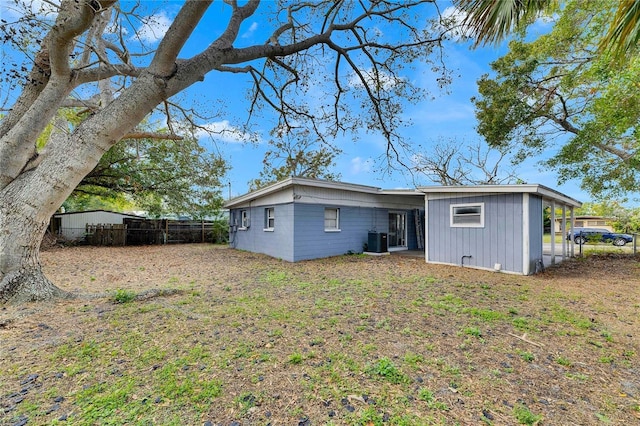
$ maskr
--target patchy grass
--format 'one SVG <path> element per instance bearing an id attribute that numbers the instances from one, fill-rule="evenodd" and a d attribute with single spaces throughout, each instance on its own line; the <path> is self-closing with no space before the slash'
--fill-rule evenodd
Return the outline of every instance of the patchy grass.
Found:
<path id="1" fill-rule="evenodd" d="M 65 290 L 108 294 L 105 298 L 0 307 L 0 424 L 177 424 L 229 424 L 426 425 L 465 424 L 635 424 L 640 418 L 639 340 L 640 318 L 640 269 L 636 258 L 612 255 L 590 256 L 561 265 L 533 278 L 458 268 L 428 265 L 420 260 L 393 256 L 381 257 L 349 256 L 292 264 L 258 255 L 205 244 L 161 247 L 83 248 L 57 249 L 41 253 L 47 274 Z M 142 298 L 151 289 L 155 297 Z"/>

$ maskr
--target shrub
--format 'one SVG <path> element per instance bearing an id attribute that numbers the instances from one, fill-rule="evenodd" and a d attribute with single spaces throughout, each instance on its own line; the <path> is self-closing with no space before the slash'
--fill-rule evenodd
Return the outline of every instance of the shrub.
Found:
<path id="1" fill-rule="evenodd" d="M 136 293 L 130 290 L 122 289 L 117 289 L 114 294 L 113 297 L 113 302 L 122 304 L 124 303 L 128 303 L 136 299 Z"/>

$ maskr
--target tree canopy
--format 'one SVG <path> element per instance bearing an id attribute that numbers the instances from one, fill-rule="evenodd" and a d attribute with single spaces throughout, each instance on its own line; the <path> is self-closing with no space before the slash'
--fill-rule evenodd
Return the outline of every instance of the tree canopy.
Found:
<path id="1" fill-rule="evenodd" d="M 640 79 L 640 56 L 635 52 L 616 59 L 608 52 L 598 51 L 598 45 L 606 34 L 616 12 L 617 1 L 586 2 L 570 1 L 565 3 L 551 31 L 532 41 L 527 41 L 524 35 L 509 43 L 509 53 L 491 64 L 495 76 L 485 75 L 478 83 L 480 96 L 473 99 L 479 124 L 478 131 L 492 147 L 517 149 L 516 160 L 539 154 L 551 155 L 545 165 L 558 170 L 560 183 L 569 179 L 579 179 L 582 187 L 597 197 L 622 197 L 637 190 L 640 184 L 640 94 L 638 83 Z"/>
<path id="2" fill-rule="evenodd" d="M 86 175 L 75 189 L 72 196 L 91 195 L 112 199 L 126 195 L 138 209 L 148 211 L 150 215 L 155 216 L 165 213 L 187 214 L 198 218 L 208 213 L 213 214 L 221 207 L 222 201 L 220 194 L 221 183 L 220 179 L 225 173 L 227 166 L 225 162 L 219 155 L 209 152 L 192 137 L 186 137 L 179 140 L 129 139 L 118 142 L 102 157 L 96 167 Z"/>
<path id="3" fill-rule="evenodd" d="M 269 141 L 270 148 L 265 154 L 263 161 L 263 168 L 258 177 L 249 182 L 250 190 L 255 190 L 284 179 L 293 176 L 330 180 L 338 180 L 340 176 L 331 171 L 336 156 L 342 151 L 332 143 L 315 140 L 307 129 L 292 129 L 284 133 L 278 129 L 272 133 L 274 138 Z"/>
<path id="4" fill-rule="evenodd" d="M 3 86 L 9 88 L 7 114 L 0 123 L 0 301 L 45 299 L 64 294 L 43 275 L 37 250 L 51 215 L 119 140 L 178 139 L 176 121 L 204 128 L 200 109 L 181 105 L 177 95 L 206 78 L 221 78 L 225 75 L 242 75 L 251 83 L 244 122 L 249 123 L 266 107 L 277 114 L 276 129 L 307 128 L 321 140 L 330 140 L 338 134 L 368 131 L 381 135 L 387 143 L 389 159 L 396 157 L 404 143 L 399 131 L 406 123 L 402 115 L 404 102 L 415 103 L 424 97 L 424 91 L 403 74 L 406 67 L 425 66 L 440 75 L 440 82 L 448 81 L 440 53 L 444 30 L 424 17 L 439 15 L 431 0 L 358 2 L 354 1 L 322 1 L 311 3 L 254 0 L 222 2 L 216 10 L 209 11 L 212 1 L 196 0 L 174 3 L 175 15 L 148 16 L 145 7 L 162 8 L 163 2 L 118 2 L 114 0 L 66 0 L 41 3 L 50 8 L 47 13 L 20 13 L 2 23 L 0 36 L 10 48 L 3 53 L 22 52 L 21 61 L 11 61 L 3 71 Z M 222 83 L 216 92 L 206 94 L 216 117 L 224 117 L 224 100 L 239 95 L 228 91 Z M 146 136 L 139 125 L 151 115 L 165 116 L 167 133 Z M 255 44 L 242 38 L 243 29 L 257 22 L 269 29 L 269 36 Z M 63 108 L 82 108 L 83 116 L 55 125 L 43 144 L 39 143 Z M 143 31 L 162 33 L 157 44 L 147 41 Z M 166 29 L 157 30 L 158 21 L 167 22 Z M 183 54 L 187 45 L 192 49 L 188 55 Z"/>

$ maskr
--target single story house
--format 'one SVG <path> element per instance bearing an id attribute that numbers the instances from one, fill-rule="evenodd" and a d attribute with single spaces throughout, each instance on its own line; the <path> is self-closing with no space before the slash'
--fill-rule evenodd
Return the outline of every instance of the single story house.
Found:
<path id="1" fill-rule="evenodd" d="M 615 219 L 605 217 L 601 216 L 596 216 L 576 215 L 574 218 L 574 227 L 581 227 L 598 228 L 605 229 L 613 233 L 614 229 L 612 224 Z M 558 234 L 562 233 L 562 218 L 560 217 L 555 219 L 555 224 L 554 231 Z"/>
<path id="2" fill-rule="evenodd" d="M 230 247 L 265 254 L 291 262 L 345 254 L 366 252 L 378 254 L 403 250 L 423 250 L 426 262 L 448 264 L 527 275 L 534 273 L 543 261 L 543 207 L 548 206 L 572 211 L 582 203 L 542 185 L 494 185 L 447 187 L 433 186 L 399 190 L 386 190 L 369 186 L 296 177 L 290 178 L 230 200 L 224 206 L 230 210 Z M 568 251 L 563 241 L 563 255 Z M 556 249 L 551 241 L 553 254 Z"/>
<path id="3" fill-rule="evenodd" d="M 104 210 L 91 210 L 85 211 L 58 213 L 54 214 L 51 219 L 49 229 L 54 235 L 59 235 L 69 241 L 81 241 L 85 236 L 87 225 L 111 225 L 115 224 L 122 225 L 125 218 L 145 219 L 144 217 L 131 214 L 121 213 Z"/>

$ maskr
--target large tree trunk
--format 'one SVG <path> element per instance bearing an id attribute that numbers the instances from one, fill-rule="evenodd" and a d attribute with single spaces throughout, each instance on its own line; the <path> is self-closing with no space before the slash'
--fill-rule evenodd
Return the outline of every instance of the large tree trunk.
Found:
<path id="1" fill-rule="evenodd" d="M 139 90 L 132 90 L 120 96 L 127 108 L 113 103 L 91 119 L 85 121 L 70 133 L 62 132 L 53 132 L 45 147 L 39 152 L 32 164 L 32 168 L 25 170 L 0 191 L 0 303 L 45 300 L 70 295 L 52 284 L 44 275 L 41 268 L 39 253 L 41 242 L 51 217 L 78 184 L 95 166 L 103 154 L 122 137 L 125 132 L 132 128 L 162 99 L 155 89 L 156 85 L 152 76 L 142 77 L 136 83 Z"/>
<path id="2" fill-rule="evenodd" d="M 38 220 L 34 217 L 26 217 L 14 209 L 10 210 L 4 207 L 13 205 L 13 203 L 4 203 L 0 210 L 0 258 L 0 303 L 17 303 L 30 301 L 45 300 L 64 297 L 68 297 L 70 294 L 58 288 L 43 274 L 39 256 L 40 245 L 48 223 L 42 220 Z"/>

